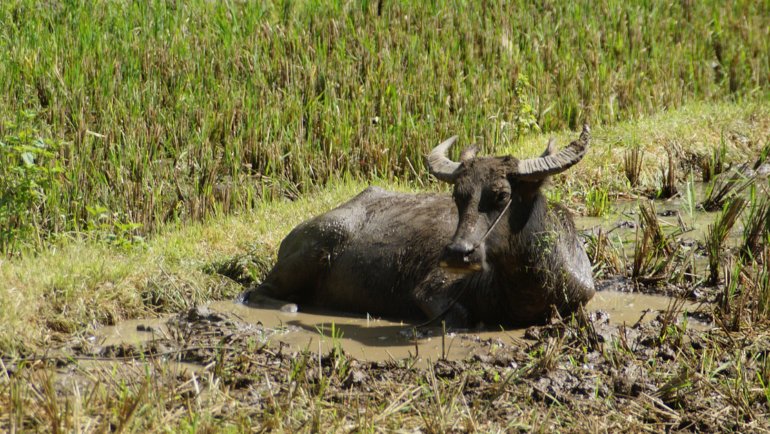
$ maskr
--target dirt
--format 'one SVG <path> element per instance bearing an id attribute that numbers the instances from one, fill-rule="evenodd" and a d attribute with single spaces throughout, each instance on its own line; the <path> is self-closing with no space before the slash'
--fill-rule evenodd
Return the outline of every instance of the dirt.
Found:
<path id="1" fill-rule="evenodd" d="M 387 417 L 396 417 L 406 411 L 424 415 L 445 409 L 428 398 L 437 394 L 463 400 L 472 417 L 459 425 L 437 419 L 394 419 L 407 426 L 454 431 L 498 429 L 529 431 L 537 428 L 567 431 L 606 430 L 741 431 L 770 429 L 767 397 L 761 389 L 740 394 L 730 388 L 741 379 L 767 375 L 770 335 L 729 335 L 709 323 L 709 308 L 661 296 L 600 292 L 584 312 L 569 320 L 553 319 L 550 324 L 512 331 L 447 331 L 444 344 L 454 348 L 441 355 L 441 328 L 414 329 L 383 320 L 364 319 L 266 309 L 262 312 L 230 302 L 197 307 L 169 318 L 133 321 L 101 330 L 98 336 L 73 341 L 38 363 L 39 367 L 57 371 L 56 388 L 66 395 L 68 390 L 84 390 L 105 372 L 119 373 L 120 381 L 138 381 L 150 371 L 167 387 L 180 393 L 165 407 L 184 409 L 189 399 L 213 388 L 225 390 L 232 406 L 213 409 L 215 417 L 230 421 L 238 411 L 247 411 L 251 425 L 265 429 L 314 430 L 304 422 L 278 422 L 275 417 L 293 407 L 318 402 L 335 409 L 333 418 L 318 421 L 320 430 L 346 428 L 342 431 L 361 429 L 361 411 L 381 430 L 397 427 L 381 420 L 394 405 L 402 410 Z M 340 324 L 334 333 L 307 330 L 317 324 Z M 706 322 L 693 319 L 686 311 L 701 313 Z M 623 282 L 601 282 L 600 287 L 618 287 Z M 300 396 L 322 397 L 322 401 L 302 401 Z M 8 376 L 31 374 L 17 374 L 13 366 L 5 368 Z M 356 335 L 353 330 L 370 330 L 368 334 Z M 352 354 L 366 348 L 366 357 Z"/>
<path id="2" fill-rule="evenodd" d="M 457 348 L 466 343 L 464 351 L 426 354 L 432 342 L 440 341 L 441 329 L 423 329 L 412 335 L 397 332 L 389 337 L 384 354 L 372 351 L 367 336 L 311 341 L 305 347 L 289 337 L 294 333 L 306 338 L 308 321 L 328 321 L 330 317 L 311 313 L 278 327 L 244 319 L 244 307 L 219 303 L 211 307 L 198 307 L 164 320 L 126 322 L 120 327 L 103 330 L 98 338 L 81 340 L 61 349 L 56 370 L 69 381 L 86 381 L 88 371 L 115 369 L 113 364 L 160 362 L 176 373 L 177 381 L 189 380 L 196 372 L 201 386 L 216 381 L 260 423 L 269 424 L 277 402 L 289 402 L 298 389 L 318 392 L 320 387 L 327 402 L 350 405 L 352 397 L 366 397 L 366 408 L 384 408 L 413 385 L 438 384 L 455 389 L 488 426 L 510 426 L 521 414 L 521 406 L 560 414 L 556 428 L 583 431 L 599 421 L 590 419 L 602 414 L 604 428 L 637 426 L 655 429 L 718 431 L 753 427 L 770 428 L 766 419 L 755 416 L 767 414 L 767 403 L 760 392 L 740 409 L 696 370 L 707 347 L 724 355 L 722 376 L 755 375 L 762 367 L 745 363 L 740 374 L 727 348 L 734 348 L 722 332 L 684 316 L 681 302 L 662 297 L 599 292 L 596 303 L 598 310 L 589 305 L 587 313 L 565 321 L 554 319 L 551 324 L 509 332 L 449 332 L 446 339 Z M 393 323 L 370 320 L 370 326 L 379 336 L 395 332 Z M 369 347 L 369 359 L 351 356 L 351 344 Z M 395 356 L 394 339 L 402 339 L 411 354 Z M 694 371 L 682 371 L 684 358 Z M 345 317 L 336 317 L 345 332 Z M 341 409 L 342 419 L 354 417 Z M 298 314 L 272 312 L 273 316 Z"/>

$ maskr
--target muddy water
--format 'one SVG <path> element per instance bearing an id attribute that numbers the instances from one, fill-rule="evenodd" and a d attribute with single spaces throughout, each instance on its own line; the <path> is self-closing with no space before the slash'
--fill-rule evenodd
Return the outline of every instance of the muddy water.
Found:
<path id="1" fill-rule="evenodd" d="M 708 256 L 704 247 L 711 227 L 720 212 L 707 212 L 697 208 L 688 212 L 689 207 L 681 197 L 669 200 L 654 200 L 656 216 L 662 230 L 667 236 L 672 235 L 675 240 L 673 245 L 680 249 L 679 254 L 684 255 L 690 267 L 689 273 L 704 276 L 708 269 Z M 631 264 L 634 257 L 637 238 L 641 236 L 639 223 L 640 217 L 640 204 L 649 202 L 649 198 L 637 200 L 619 200 L 612 203 L 611 210 L 602 217 L 591 217 L 581 216 L 575 217 L 576 228 L 583 234 L 597 235 L 601 232 L 607 237 L 616 252 L 627 264 Z M 742 240 L 743 222 L 740 218 L 728 235 L 724 245 L 731 248 L 739 247 Z"/>
<path id="2" fill-rule="evenodd" d="M 104 327 L 97 331 L 96 337 L 100 345 L 107 346 L 115 346 L 123 344 L 134 345 L 149 341 L 155 338 L 163 338 L 167 337 L 167 329 L 165 326 L 167 318 L 155 318 L 153 319 L 129 320 L 123 321 L 116 325 Z"/>
<path id="3" fill-rule="evenodd" d="M 282 342 L 296 349 L 308 348 L 313 352 L 327 353 L 335 344 L 341 346 L 346 353 L 360 360 L 380 361 L 397 360 L 417 356 L 420 364 L 445 356 L 451 359 L 462 359 L 477 351 L 488 349 L 493 343 L 515 344 L 523 338 L 524 329 L 489 331 L 448 332 L 443 338 L 441 327 L 416 330 L 408 324 L 381 319 L 317 311 L 288 313 L 275 307 L 254 307 L 232 302 L 216 302 L 209 305 L 210 312 L 221 313 L 230 318 L 265 329 L 277 329 L 266 339 L 275 344 Z M 641 294 L 607 291 L 597 293 L 588 306 L 588 310 L 602 310 L 608 313 L 612 324 L 635 324 L 643 315 L 646 321 L 655 317 L 655 311 L 665 311 L 675 299 L 669 297 Z M 167 335 L 166 319 L 126 321 L 116 326 L 103 328 L 97 336 L 102 345 L 137 344 Z M 646 310 L 654 311 L 644 316 Z"/>
<path id="4" fill-rule="evenodd" d="M 632 253 L 639 219 L 639 207 L 641 203 L 650 201 L 646 199 L 637 200 L 620 200 L 613 203 L 611 211 L 602 217 L 593 217 L 579 216 L 575 217 L 575 223 L 578 230 L 586 232 L 596 232 L 601 229 L 605 234 L 612 234 L 612 240 L 622 242 L 628 253 Z M 675 199 L 666 201 L 655 200 L 655 210 L 664 233 L 681 232 L 677 239 L 684 240 L 704 241 L 708 232 L 708 226 L 712 224 L 718 213 L 695 210 L 691 213 L 686 211 L 681 199 Z M 738 231 L 734 231 L 731 235 L 735 236 Z"/>

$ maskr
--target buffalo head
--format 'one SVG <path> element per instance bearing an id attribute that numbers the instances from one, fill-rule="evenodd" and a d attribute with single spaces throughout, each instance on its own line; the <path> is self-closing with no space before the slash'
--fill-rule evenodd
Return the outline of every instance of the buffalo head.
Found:
<path id="1" fill-rule="evenodd" d="M 556 151 L 554 141 L 550 141 L 546 150 L 540 157 L 521 160 L 511 156 L 499 157 L 475 157 L 475 149 L 463 151 L 459 162 L 452 161 L 445 155 L 456 140 L 455 136 L 436 146 L 429 154 L 427 160 L 430 171 L 436 178 L 454 185 L 453 198 L 459 215 L 457 227 L 451 241 L 444 249 L 439 260 L 441 267 L 460 273 L 476 272 L 485 269 L 490 256 L 497 255 L 509 256 L 521 250 L 510 244 L 531 220 L 541 218 L 536 201 L 543 202 L 539 190 L 549 176 L 562 172 L 580 161 L 586 153 L 590 139 L 590 128 L 586 124 L 579 138 L 560 151 Z"/>

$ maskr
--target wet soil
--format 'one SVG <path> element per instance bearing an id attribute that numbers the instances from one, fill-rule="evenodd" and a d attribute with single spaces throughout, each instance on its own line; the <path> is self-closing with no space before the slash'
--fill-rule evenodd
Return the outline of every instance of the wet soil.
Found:
<path id="1" fill-rule="evenodd" d="M 526 333 L 526 329 L 498 330 L 445 330 L 440 327 L 415 327 L 407 323 L 321 310 L 299 311 L 278 306 L 250 306 L 228 301 L 212 303 L 187 313 L 194 319 L 224 326 L 237 325 L 238 330 L 249 334 L 262 344 L 285 345 L 296 351 L 304 349 L 325 353 L 336 347 L 360 361 L 396 361 L 408 358 L 418 367 L 425 367 L 432 361 L 440 359 L 461 360 L 473 355 L 493 342 L 514 345 L 520 344 Z M 675 305 L 693 312 L 698 311 L 698 305 L 691 303 L 679 303 L 670 297 L 612 291 L 597 292 L 597 296 L 586 306 L 589 311 L 601 311 L 613 325 L 629 325 L 649 319 Z M 91 339 L 94 344 L 94 351 L 110 354 L 126 345 L 167 342 L 180 318 L 126 321 L 114 326 L 102 328 Z M 707 325 L 694 320 L 692 326 L 703 328 Z M 191 332 L 197 329 L 191 325 Z"/>
<path id="2" fill-rule="evenodd" d="M 684 311 L 699 311 L 700 307 L 660 296 L 601 292 L 588 308 L 569 320 L 553 319 L 550 324 L 511 331 L 449 331 L 443 339 L 447 348 L 441 353 L 442 330 L 436 328 L 413 331 L 399 323 L 315 313 L 299 314 L 220 303 L 199 307 L 163 320 L 134 321 L 101 330 L 97 337 L 73 344 L 63 352 L 70 356 L 59 364 L 60 377 L 86 379 L 82 373 L 134 364 L 173 373 L 171 382 L 189 384 L 191 377 L 202 385 L 223 387 L 257 425 L 269 430 L 279 406 L 301 405 L 298 395 L 322 396 L 324 404 L 335 407 L 335 417 L 350 430 L 361 429 L 359 411 L 378 411 L 369 415 L 381 430 L 399 427 L 381 419 L 393 405 L 423 414 L 440 410 L 428 397 L 437 394 L 462 397 L 478 426 L 446 425 L 447 421 L 433 421 L 451 431 L 506 427 L 527 431 L 537 427 L 570 431 L 633 429 L 638 430 L 728 431 L 769 429 L 767 399 L 762 390 L 753 390 L 740 399 L 729 388 L 741 377 L 761 374 L 766 367 L 764 355 L 770 352 L 770 336 L 740 339 L 685 316 Z M 308 429 L 302 424 L 281 427 L 292 431 Z M 708 370 L 710 363 L 722 364 L 715 374 Z M 424 428 L 429 421 L 422 419 L 416 426 Z M 553 420 L 541 415 L 557 415 Z"/>

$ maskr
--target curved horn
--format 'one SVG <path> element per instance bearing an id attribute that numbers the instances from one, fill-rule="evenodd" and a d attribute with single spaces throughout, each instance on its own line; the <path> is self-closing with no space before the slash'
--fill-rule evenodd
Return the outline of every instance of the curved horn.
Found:
<path id="1" fill-rule="evenodd" d="M 585 124 L 578 140 L 572 142 L 565 148 L 557 153 L 549 153 L 550 147 L 542 157 L 523 160 L 519 160 L 517 169 L 513 175 L 517 177 L 526 179 L 537 180 L 562 172 L 580 161 L 586 153 L 591 137 L 589 125 Z"/>
<path id="2" fill-rule="evenodd" d="M 453 183 L 457 176 L 457 169 L 459 168 L 460 164 L 449 159 L 446 155 L 449 149 L 455 142 L 458 138 L 458 136 L 453 136 L 435 147 L 431 151 L 427 158 L 427 163 L 431 174 L 432 174 L 438 179 L 449 183 Z"/>

